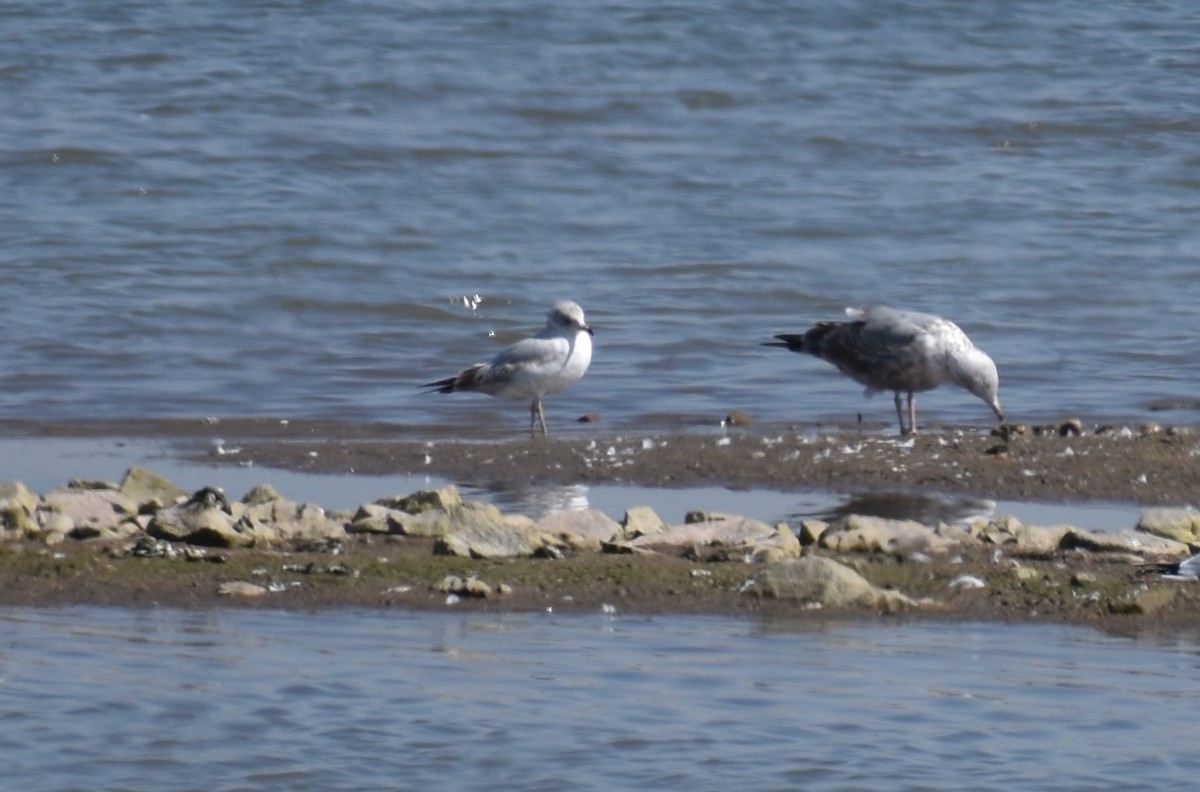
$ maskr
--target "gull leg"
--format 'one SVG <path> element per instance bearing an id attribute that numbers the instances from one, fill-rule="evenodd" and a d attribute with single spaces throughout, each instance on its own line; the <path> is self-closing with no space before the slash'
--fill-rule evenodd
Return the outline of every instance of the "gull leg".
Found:
<path id="1" fill-rule="evenodd" d="M 535 399 L 531 405 L 531 418 L 530 431 L 531 435 L 535 434 L 535 428 L 536 422 L 540 422 L 541 429 L 543 435 L 547 435 L 548 431 L 545 419 L 541 399 Z"/>
<path id="2" fill-rule="evenodd" d="M 902 404 L 902 400 L 900 391 L 894 391 L 894 402 L 897 414 L 899 425 L 899 433 L 903 435 L 907 434 L 905 426 L 905 419 Z"/>
<path id="3" fill-rule="evenodd" d="M 907 396 L 908 401 L 909 421 L 909 432 L 914 435 L 917 433 L 916 422 L 915 394 L 910 391 Z"/>

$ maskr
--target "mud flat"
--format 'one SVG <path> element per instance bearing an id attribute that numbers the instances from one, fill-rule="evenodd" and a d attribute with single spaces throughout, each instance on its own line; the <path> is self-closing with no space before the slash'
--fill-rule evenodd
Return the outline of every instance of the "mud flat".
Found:
<path id="1" fill-rule="evenodd" d="M 134 469 L 118 482 L 76 480 L 44 494 L 6 485 L 3 540 L 0 544 L 0 603 L 40 605 L 71 603 L 299 608 L 354 606 L 579 612 L 760 614 L 796 618 L 916 618 L 1071 622 L 1119 631 L 1200 628 L 1200 588 L 1187 561 L 1200 546 L 1200 522 L 1189 508 L 1200 486 L 1197 438 L 1189 427 L 1005 427 L 1001 432 L 940 430 L 905 439 L 849 429 L 790 428 L 534 439 L 429 441 L 362 427 L 354 432 L 288 422 L 247 421 L 219 427 L 228 438 L 218 447 L 193 426 L 148 433 L 217 464 L 253 464 L 265 484 L 244 494 L 183 490 L 149 471 Z M 327 511 L 317 503 L 285 500 L 269 486 L 272 468 L 328 473 L 434 473 L 452 480 L 504 484 L 626 482 L 655 487 L 723 486 L 958 493 L 1011 500 L 1120 501 L 1146 506 L 1139 524 L 1118 532 L 1092 533 L 1070 525 L 1032 526 L 1002 516 L 965 525 L 930 524 L 850 514 L 828 524 L 815 520 L 767 525 L 733 513 L 703 512 L 660 516 L 631 502 L 621 521 L 592 511 L 549 514 L 536 520 L 463 500 L 453 487 L 430 493 L 387 493 L 354 509 Z"/>

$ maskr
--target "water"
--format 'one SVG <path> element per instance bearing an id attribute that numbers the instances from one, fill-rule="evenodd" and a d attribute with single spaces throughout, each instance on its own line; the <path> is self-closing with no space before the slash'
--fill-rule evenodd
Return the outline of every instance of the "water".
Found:
<path id="1" fill-rule="evenodd" d="M 688 511 L 703 510 L 744 515 L 773 524 L 782 520 L 794 526 L 807 519 L 834 520 L 848 514 L 866 514 L 895 519 L 913 519 L 932 526 L 942 522 L 965 525 L 976 519 L 1008 514 L 1030 525 L 1070 524 L 1084 529 L 1106 531 L 1134 528 L 1142 511 L 1135 504 L 1106 502 L 1068 503 L 1016 502 L 938 493 L 793 491 L 761 489 L 737 490 L 716 486 L 667 489 L 622 483 L 594 484 L 532 484 L 499 488 L 476 482 L 455 482 L 424 474 L 383 475 L 379 476 L 319 474 L 238 465 L 211 464 L 180 457 L 178 449 L 155 441 L 105 438 L 0 438 L 0 481 L 17 479 L 39 494 L 65 485 L 72 479 L 119 481 L 132 464 L 150 468 L 190 492 L 216 485 L 236 499 L 262 483 L 270 484 L 287 499 L 318 504 L 327 509 L 351 509 L 383 497 L 456 484 L 467 498 L 492 502 L 506 512 L 538 518 L 550 512 L 594 508 L 619 521 L 632 506 L 649 506 L 668 522 L 681 523 Z"/>
<path id="2" fill-rule="evenodd" d="M 480 615 L 365 612 L 304 614 L 233 609 L 207 612 L 77 608 L 51 611 L 18 609 L 0 613 L 0 708 L 8 785 L 49 790 L 445 789 L 449 788 L 608 789 L 1065 789 L 1185 788 L 1200 769 L 1193 747 L 1198 647 L 1194 637 L 1127 639 L 1072 628 L 934 624 L 858 626 L 778 623 L 710 618 L 637 619 L 618 616 Z"/>
<path id="3" fill-rule="evenodd" d="M 1064 416 L 1143 420 L 1156 399 L 1195 397 L 1200 365 L 1193 333 L 1200 315 L 1200 160 L 1197 156 L 1200 11 L 1191 2 L 1117 3 L 737 3 L 671 7 L 656 3 L 122 2 L 8 2 L 0 11 L 0 266 L 3 278 L 0 416 L 41 421 L 260 415 L 381 421 L 445 431 L 522 430 L 524 411 L 480 397 L 417 396 L 412 386 L 446 374 L 537 328 L 555 298 L 578 299 L 598 331 L 595 364 L 584 383 L 547 406 L 552 424 L 595 410 L 609 427 L 644 424 L 675 413 L 715 420 L 736 408 L 769 422 L 891 417 L 889 400 L 866 402 L 828 366 L 757 344 L 871 299 L 947 314 L 1000 362 L 1004 405 L 1017 421 Z M 924 398 L 928 421 L 987 424 L 987 409 L 962 393 Z"/>
<path id="4" fill-rule="evenodd" d="M 999 361 L 1004 405 L 1013 419 L 1149 420 L 1155 400 L 1197 398 L 1200 303 L 1199 11 L 1192 3 L 738 3 L 674 6 L 653 3 L 115 2 L 104 0 L 15 1 L 0 7 L 0 328 L 0 419 L 38 422 L 260 416 L 394 423 L 436 436 L 524 431 L 525 409 L 478 397 L 417 396 L 414 388 L 537 328 L 554 299 L 576 298 L 597 330 L 595 363 L 584 382 L 546 405 L 554 430 L 585 411 L 601 413 L 601 429 L 717 419 L 738 408 L 763 421 L 892 420 L 889 400 L 866 401 L 828 366 L 757 344 L 867 300 L 947 314 Z M 84 609 L 3 612 L 0 648 L 0 715 L 7 784 L 36 789 L 692 788 L 1165 788 L 1193 785 L 1196 640 L 1131 640 L 1063 628 L 919 624 L 818 629 L 713 619 L 486 617 L 370 612 L 136 611 Z M 287 496 L 346 507 L 420 482 L 176 467 L 141 448 L 132 451 L 184 485 L 276 483 Z M 12 476 L 43 490 L 73 476 L 118 478 L 131 448 L 96 458 L 35 441 L 51 461 L 4 446 Z M 666 517 L 706 505 L 770 519 L 839 510 L 845 496 L 711 492 L 655 504 Z M 590 489 L 486 494 L 507 507 L 625 501 L 631 492 Z M 923 397 L 923 421 L 987 425 L 987 408 L 959 393 Z M 937 500 L 931 513 L 975 508 Z"/>

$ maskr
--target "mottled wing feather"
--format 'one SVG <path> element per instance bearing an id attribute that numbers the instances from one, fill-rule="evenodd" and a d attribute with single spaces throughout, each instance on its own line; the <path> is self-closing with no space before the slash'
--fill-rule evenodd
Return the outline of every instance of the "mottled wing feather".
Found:
<path id="1" fill-rule="evenodd" d="M 481 367 L 474 377 L 475 388 L 485 392 L 504 387 L 522 378 L 536 378 L 544 368 L 560 366 L 569 345 L 564 339 L 529 338 L 519 342 L 501 352 L 491 361 Z"/>
<path id="2" fill-rule="evenodd" d="M 859 321 L 821 323 L 808 332 L 814 341 L 814 353 L 833 364 L 843 373 L 861 383 L 871 392 L 882 390 L 925 390 L 933 386 L 923 350 L 919 342 L 925 330 L 902 312 L 889 312 L 881 316 L 867 312 Z"/>

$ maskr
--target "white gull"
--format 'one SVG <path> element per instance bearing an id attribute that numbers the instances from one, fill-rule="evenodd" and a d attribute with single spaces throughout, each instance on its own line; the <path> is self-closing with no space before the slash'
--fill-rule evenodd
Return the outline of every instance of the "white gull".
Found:
<path id="1" fill-rule="evenodd" d="M 539 421 L 543 435 L 548 433 L 542 405 L 545 396 L 560 392 L 580 380 L 589 366 L 592 352 L 592 329 L 586 324 L 583 311 L 574 301 L 564 300 L 555 304 L 548 314 L 545 328 L 535 336 L 519 341 L 496 355 L 491 361 L 473 365 L 450 377 L 421 386 L 437 392 L 473 391 L 511 399 L 531 399 L 531 435 Z"/>
<path id="2" fill-rule="evenodd" d="M 826 321 L 817 323 L 805 333 L 775 335 L 776 341 L 764 344 L 811 354 L 833 364 L 844 374 L 866 386 L 866 395 L 887 390 L 893 391 L 901 435 L 916 433 L 915 393 L 934 389 L 946 383 L 957 385 L 975 395 L 991 407 L 1001 422 L 1005 418 L 998 400 L 999 377 L 995 363 L 987 354 L 977 348 L 957 325 L 938 316 L 877 306 L 845 309 L 851 321 Z M 907 396 L 907 427 L 902 406 L 902 393 Z"/>

